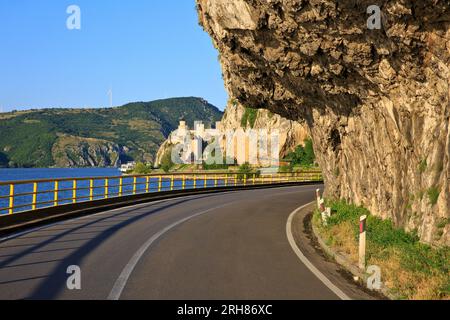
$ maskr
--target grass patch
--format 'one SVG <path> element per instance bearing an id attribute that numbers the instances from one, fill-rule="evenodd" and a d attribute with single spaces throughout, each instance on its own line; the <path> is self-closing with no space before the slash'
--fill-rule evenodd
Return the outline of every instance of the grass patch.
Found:
<path id="1" fill-rule="evenodd" d="M 367 265 L 378 265 L 382 271 L 382 280 L 389 289 L 403 299 L 450 299 L 450 251 L 449 247 L 435 248 L 420 242 L 416 233 L 409 233 L 395 227 L 391 220 L 383 220 L 370 214 L 367 209 L 340 201 L 328 201 L 327 206 L 331 207 L 334 213 L 328 221 L 328 226 L 321 226 L 320 215 L 317 211 L 313 220 L 326 242 L 335 249 L 347 255 L 356 264 L 358 257 L 358 247 L 359 217 L 367 214 Z"/>

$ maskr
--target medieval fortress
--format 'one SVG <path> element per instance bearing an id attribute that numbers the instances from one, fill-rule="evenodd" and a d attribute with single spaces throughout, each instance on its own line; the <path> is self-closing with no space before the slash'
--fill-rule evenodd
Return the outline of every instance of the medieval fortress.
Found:
<path id="1" fill-rule="evenodd" d="M 235 129 L 225 129 L 222 122 L 216 122 L 215 128 L 205 128 L 205 124 L 200 121 L 195 122 L 194 129 L 189 129 L 185 121 L 180 121 L 178 129 L 173 132 L 170 136 L 167 143 L 172 146 L 171 151 L 172 161 L 177 164 L 200 164 L 204 163 L 211 164 L 234 164 L 241 165 L 247 163 L 257 166 L 264 167 L 274 167 L 279 166 L 279 157 L 280 153 L 279 134 L 279 130 L 259 129 L 248 129 L 241 128 Z"/>

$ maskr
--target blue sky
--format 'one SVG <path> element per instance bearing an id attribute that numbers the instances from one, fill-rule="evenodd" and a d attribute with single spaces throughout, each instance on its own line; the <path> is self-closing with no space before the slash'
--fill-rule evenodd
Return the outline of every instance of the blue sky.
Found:
<path id="1" fill-rule="evenodd" d="M 109 107 L 108 89 L 113 88 L 113 105 L 120 105 L 134 101 L 148 101 L 163 98 L 186 96 L 198 96 L 206 99 L 221 109 L 225 106 L 227 98 L 223 83 L 220 66 L 217 59 L 218 54 L 209 37 L 198 24 L 194 0 L 71 0 L 0 0 L 0 110 L 24 109 L 50 107 Z M 69 16 L 66 12 L 67 7 L 74 4 L 81 8 L 81 30 L 67 30 L 66 21 Z"/>

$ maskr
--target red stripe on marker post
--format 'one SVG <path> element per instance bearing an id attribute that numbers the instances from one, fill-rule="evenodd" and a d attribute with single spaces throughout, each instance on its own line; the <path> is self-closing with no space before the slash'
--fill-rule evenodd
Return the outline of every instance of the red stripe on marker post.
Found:
<path id="1" fill-rule="evenodd" d="M 360 217 L 360 224 L 359 245 L 359 267 L 361 271 L 364 271 L 366 266 L 366 224 L 367 216 L 365 215 Z"/>
<path id="2" fill-rule="evenodd" d="M 360 219 L 360 233 L 364 233 L 366 230 L 366 226 L 367 216 L 362 216 Z"/>

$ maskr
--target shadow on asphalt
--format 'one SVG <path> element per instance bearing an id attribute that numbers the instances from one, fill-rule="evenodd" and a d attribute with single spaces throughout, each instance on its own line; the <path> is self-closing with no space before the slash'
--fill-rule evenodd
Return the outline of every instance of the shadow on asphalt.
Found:
<path id="1" fill-rule="evenodd" d="M 63 223 L 72 227 L 53 230 L 39 229 L 38 232 L 46 231 L 53 232 L 62 232 L 52 236 L 50 234 L 48 239 L 38 243 L 19 245 L 6 246 L 2 245 L 0 249 L 24 247 L 29 247 L 18 254 L 10 255 L 3 255 L 8 258 L 0 262 L 0 270 L 16 267 L 21 265 L 11 265 L 16 261 L 29 255 L 39 253 L 58 252 L 72 250 L 76 250 L 61 260 L 52 260 L 59 263 L 50 275 L 44 276 L 29 277 L 2 282 L 0 284 L 4 284 L 39 279 L 45 279 L 31 295 L 25 299 L 41 300 L 44 299 L 54 299 L 65 288 L 67 276 L 66 271 L 68 265 L 80 265 L 84 257 L 118 231 L 130 225 L 147 217 L 184 203 L 214 196 L 215 195 L 207 195 L 190 199 L 182 199 L 153 209 L 148 212 L 146 206 L 131 209 L 115 214 L 105 217 L 100 217 L 86 223 Z M 70 235 L 79 235 L 78 231 L 85 228 L 98 227 L 97 223 L 112 222 L 114 223 L 101 226 L 106 230 L 99 230 L 97 234 L 92 238 L 65 240 L 59 240 Z M 49 250 L 39 250 L 50 244 L 59 243 L 70 243 L 78 241 L 88 241 L 80 246 L 73 248 L 65 248 Z M 17 239 L 32 239 L 41 237 L 24 237 L 18 236 L 4 241 L 3 243 Z M 140 210 L 146 210 L 143 213 L 126 217 L 127 215 Z M 36 261 L 25 265 L 32 265 L 43 264 L 45 261 Z M 125 215 L 126 219 L 117 220 L 116 218 L 123 218 Z M 89 215 L 84 218 L 89 220 Z M 149 206 L 154 205 L 150 203 Z"/>

